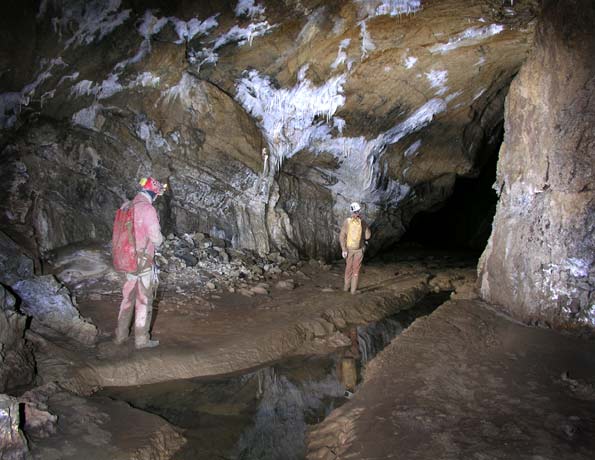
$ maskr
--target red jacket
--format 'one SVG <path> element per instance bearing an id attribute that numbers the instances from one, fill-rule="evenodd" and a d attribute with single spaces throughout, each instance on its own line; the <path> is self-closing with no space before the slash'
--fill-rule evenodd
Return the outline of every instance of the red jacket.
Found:
<path id="1" fill-rule="evenodd" d="M 143 192 L 139 192 L 133 200 L 134 212 L 134 227 L 137 255 L 141 258 L 144 253 L 145 261 L 140 260 L 139 267 L 141 271 L 152 266 L 154 258 L 155 249 L 161 245 L 163 241 L 158 215 L 152 203 L 152 200 L 148 193 Z"/>

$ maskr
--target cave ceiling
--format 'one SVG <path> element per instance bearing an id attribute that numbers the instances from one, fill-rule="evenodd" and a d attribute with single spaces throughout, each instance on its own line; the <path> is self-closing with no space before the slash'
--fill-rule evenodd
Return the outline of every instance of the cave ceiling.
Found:
<path id="1" fill-rule="evenodd" d="M 264 252 L 273 250 L 329 259 L 337 249 L 337 228 L 350 201 L 361 201 L 382 247 L 397 241 L 413 215 L 444 200 L 451 192 L 456 176 L 476 176 L 479 158 L 503 121 L 506 90 L 531 49 L 537 2 L 466 1 L 462 0 L 334 1 L 145 2 L 113 0 L 45 1 L 14 6 L 2 20 L 5 38 L 0 57 L 7 64 L 1 76 L 0 108 L 2 180 L 8 191 L 0 201 L 0 227 L 38 253 L 78 241 L 108 238 L 114 209 L 132 192 L 139 176 L 151 174 L 169 182 L 172 194 L 160 205 L 161 216 L 168 228 L 177 233 L 198 230 L 228 239 L 236 245 Z M 261 151 L 265 146 L 271 154 L 265 171 Z"/>

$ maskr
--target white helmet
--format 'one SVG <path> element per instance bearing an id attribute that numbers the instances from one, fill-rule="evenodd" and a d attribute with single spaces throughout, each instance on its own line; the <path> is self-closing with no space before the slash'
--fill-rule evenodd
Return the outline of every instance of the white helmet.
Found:
<path id="1" fill-rule="evenodd" d="M 357 212 L 361 210 L 361 208 L 360 204 L 356 202 L 352 202 L 350 205 L 350 211 L 353 213 Z"/>

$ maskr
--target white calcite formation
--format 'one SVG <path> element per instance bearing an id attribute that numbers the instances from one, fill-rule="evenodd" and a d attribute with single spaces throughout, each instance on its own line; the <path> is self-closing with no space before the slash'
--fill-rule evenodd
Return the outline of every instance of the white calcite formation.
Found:
<path id="1" fill-rule="evenodd" d="M 21 236 L 28 249 L 41 257 L 73 243 L 109 242 L 115 209 L 134 195 L 139 178 L 150 174 L 170 183 L 168 194 L 156 202 L 164 228 L 177 235 L 199 232 L 223 238 L 237 248 L 252 250 L 261 255 L 277 251 L 287 256 L 332 259 L 339 256 L 338 229 L 351 201 L 360 201 L 374 230 L 373 252 L 397 242 L 414 215 L 438 204 L 451 194 L 456 176 L 476 175 L 481 151 L 501 127 L 506 88 L 527 55 L 535 13 L 530 5 L 515 6 L 515 17 L 505 16 L 488 0 L 473 3 L 456 0 L 447 11 L 434 1 L 342 1 L 336 4 L 288 2 L 280 6 L 269 1 L 243 0 L 224 5 L 197 3 L 155 5 L 150 9 L 116 0 L 72 1 L 42 3 L 29 17 L 36 18 L 29 26 L 46 34 L 44 49 L 29 46 L 31 60 L 17 59 L 2 78 L 11 90 L 0 95 L 0 120 L 7 142 L 3 143 L 3 181 L 8 192 L 0 196 L 0 225 Z M 18 20 L 12 32 L 19 37 Z"/>

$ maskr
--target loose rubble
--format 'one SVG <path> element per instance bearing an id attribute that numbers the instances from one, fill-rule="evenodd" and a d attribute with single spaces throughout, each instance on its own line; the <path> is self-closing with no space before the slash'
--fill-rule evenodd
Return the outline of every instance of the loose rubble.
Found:
<path id="1" fill-rule="evenodd" d="M 226 292 L 233 293 L 237 292 L 246 296 L 270 294 L 271 285 L 278 289 L 292 290 L 297 286 L 293 277 L 306 276 L 299 270 L 305 262 L 288 259 L 276 251 L 266 255 L 259 255 L 255 251 L 232 248 L 229 242 L 203 233 L 188 233 L 180 235 L 169 234 L 156 257 L 156 261 L 159 267 L 161 287 L 166 290 L 174 289 L 181 294 L 187 291 L 198 292 L 208 295 Z M 312 264 L 320 265 L 324 269 L 330 265 L 314 260 Z"/>

